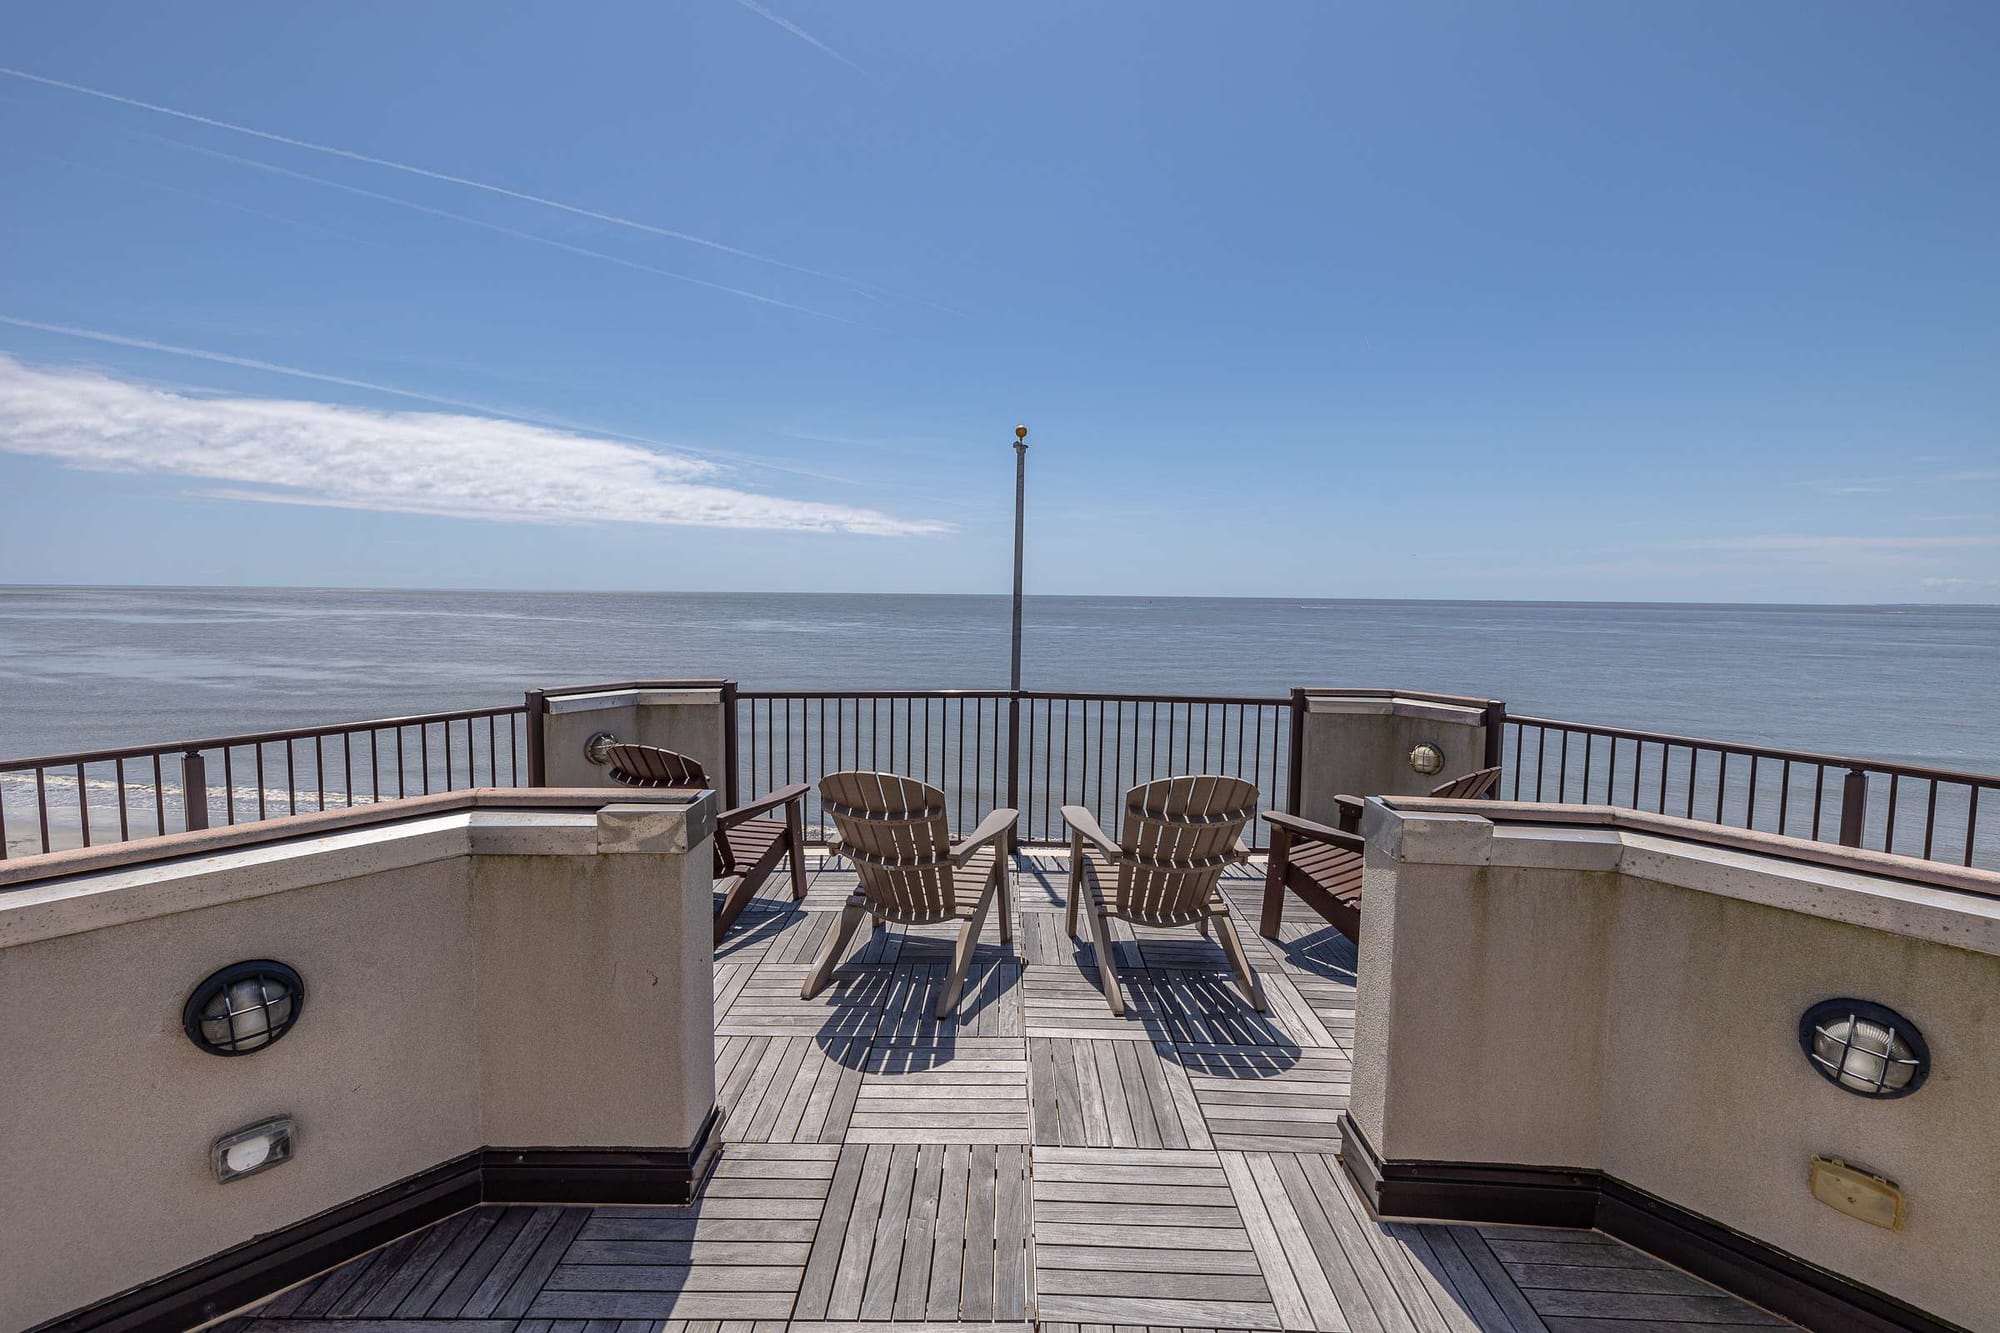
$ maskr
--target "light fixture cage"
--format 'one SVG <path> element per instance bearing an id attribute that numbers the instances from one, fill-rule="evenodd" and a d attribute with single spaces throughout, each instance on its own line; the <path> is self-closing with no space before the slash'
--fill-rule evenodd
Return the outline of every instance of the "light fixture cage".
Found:
<path id="1" fill-rule="evenodd" d="M 1422 741 L 1413 746 L 1407 757 L 1412 770 L 1423 776 L 1433 776 L 1442 770 L 1445 764 L 1445 758 L 1442 746 L 1433 741 Z"/>
<path id="2" fill-rule="evenodd" d="M 1815 1073 L 1846 1092 L 1873 1099 L 1893 1099 L 1911 1095 L 1926 1082 L 1931 1062 L 1928 1046 L 1916 1025 L 1896 1011 L 1874 1002 L 1839 997 L 1816 1003 L 1800 1018 L 1799 1033 L 1800 1044 Z"/>
<path id="3" fill-rule="evenodd" d="M 285 963 L 263 959 L 242 961 L 219 970 L 203 980 L 188 997 L 182 1014 L 185 1034 L 199 1048 L 211 1054 L 228 1057 L 248 1055 L 276 1043 L 297 1023 L 306 997 L 301 975 Z"/>

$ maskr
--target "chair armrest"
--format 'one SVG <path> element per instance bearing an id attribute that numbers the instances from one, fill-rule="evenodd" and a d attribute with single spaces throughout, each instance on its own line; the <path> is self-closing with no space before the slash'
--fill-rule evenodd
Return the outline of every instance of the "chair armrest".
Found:
<path id="1" fill-rule="evenodd" d="M 1340 830 L 1352 834 L 1359 834 L 1360 823 L 1365 806 L 1365 798 L 1338 793 L 1334 798 L 1337 814 L 1337 823 Z"/>
<path id="2" fill-rule="evenodd" d="M 1240 834 L 1232 851 L 1233 858 L 1239 863 L 1248 863 L 1253 854 L 1251 848 Z"/>
<path id="3" fill-rule="evenodd" d="M 1007 808 L 998 808 L 988 814 L 971 834 L 951 847 L 950 854 L 954 866 L 963 866 L 972 855 L 981 848 L 1005 836 L 1014 826 L 1018 818 L 1018 811 Z"/>
<path id="4" fill-rule="evenodd" d="M 1076 835 L 1095 847 L 1107 860 L 1115 864 L 1121 859 L 1122 853 L 1120 847 L 1106 835 L 1089 809 L 1079 805 L 1063 805 L 1060 812 L 1062 817 Z"/>
<path id="5" fill-rule="evenodd" d="M 717 818 L 718 826 L 726 828 L 794 801 L 801 801 L 812 789 L 806 784 L 794 784 L 776 790 L 755 801 L 721 813 Z"/>
<path id="6" fill-rule="evenodd" d="M 1261 817 L 1275 828 L 1283 829 L 1294 838 L 1329 844 L 1357 852 L 1362 851 L 1366 844 L 1359 835 L 1279 812 L 1265 812 Z"/>

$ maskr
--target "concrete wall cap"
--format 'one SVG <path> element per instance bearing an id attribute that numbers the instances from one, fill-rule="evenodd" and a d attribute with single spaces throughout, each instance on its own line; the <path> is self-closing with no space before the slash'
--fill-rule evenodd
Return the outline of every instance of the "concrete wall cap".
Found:
<path id="1" fill-rule="evenodd" d="M 719 801 L 714 792 L 701 792 L 701 799 L 685 808 L 633 803 L 611 803 L 600 808 L 596 815 L 597 851 L 601 853 L 683 853 L 711 835 Z"/>
<path id="2" fill-rule="evenodd" d="M 1769 846 L 1732 845 L 1742 832 L 1676 820 L 1675 836 L 1620 826 L 1619 812 L 1600 807 L 1573 807 L 1579 823 L 1505 822 L 1472 812 L 1473 802 L 1378 800 L 1370 800 L 1363 826 L 1371 862 L 1444 865 L 1493 865 L 1517 870 L 1616 871 L 1624 877 L 1765 906 L 1988 955 L 2000 956 L 2000 899 L 1924 881 L 1925 863 L 1868 854 L 1845 866 L 1784 854 L 1808 846 L 1791 839 L 1768 838 Z"/>
<path id="3" fill-rule="evenodd" d="M 1398 716 L 1471 726 L 1481 725 L 1485 717 L 1482 708 L 1395 694 L 1365 695 L 1332 695 L 1307 693 L 1306 702 L 1308 714 L 1348 714 Z"/>
<path id="4" fill-rule="evenodd" d="M 596 711 L 612 708 L 639 705 L 721 705 L 722 691 L 716 688 L 688 687 L 684 688 L 628 688 L 551 697 L 546 700 L 548 712 L 556 714 Z"/>
<path id="5" fill-rule="evenodd" d="M 368 808 L 374 818 L 337 824 L 327 820 L 289 837 L 261 837 L 268 825 L 249 825 L 194 835 L 196 846 L 173 846 L 190 835 L 145 840 L 102 850 L 140 853 L 91 869 L 66 853 L 37 858 L 55 874 L 0 890 L 0 948 L 146 920 L 437 861 L 474 856 L 592 855 L 607 851 L 684 852 L 712 834 L 718 799 L 713 792 L 677 793 L 668 801 L 647 800 L 656 793 L 620 793 L 613 822 L 623 831 L 607 846 L 599 813 L 607 793 L 590 792 L 589 808 L 478 808 L 472 800 L 460 800 L 456 809 L 412 817 L 389 802 Z M 295 823 L 311 823 L 317 816 L 299 816 Z"/>
<path id="6" fill-rule="evenodd" d="M 1363 809 L 1362 831 L 1370 849 L 1398 862 L 1457 865 L 1481 865 L 1489 863 L 1494 829 L 1491 822 L 1474 813 L 1405 814 L 1372 798 Z"/>

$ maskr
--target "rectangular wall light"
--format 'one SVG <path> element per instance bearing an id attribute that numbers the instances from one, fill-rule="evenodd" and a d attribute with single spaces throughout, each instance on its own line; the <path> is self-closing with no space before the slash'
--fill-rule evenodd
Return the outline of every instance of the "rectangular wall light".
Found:
<path id="1" fill-rule="evenodd" d="M 211 1162 L 217 1182 L 225 1183 L 252 1175 L 287 1161 L 293 1156 L 295 1145 L 295 1126 L 290 1116 L 279 1116 L 236 1130 L 217 1139 L 211 1147 Z"/>

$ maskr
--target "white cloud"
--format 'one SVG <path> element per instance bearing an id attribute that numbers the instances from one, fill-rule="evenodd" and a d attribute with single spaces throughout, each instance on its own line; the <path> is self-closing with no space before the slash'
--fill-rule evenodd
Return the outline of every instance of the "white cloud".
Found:
<path id="1" fill-rule="evenodd" d="M 85 371 L 33 369 L 0 354 L 0 451 L 51 458 L 78 469 L 162 474 L 227 484 L 207 492 L 225 498 L 517 522 L 587 523 L 601 521 L 897 536 L 948 532 L 950 525 L 929 519 L 903 519 L 869 509 L 765 495 L 717 484 L 722 470 L 712 462 L 532 424 L 466 414 L 372 410 L 299 400 L 187 397 Z"/>

